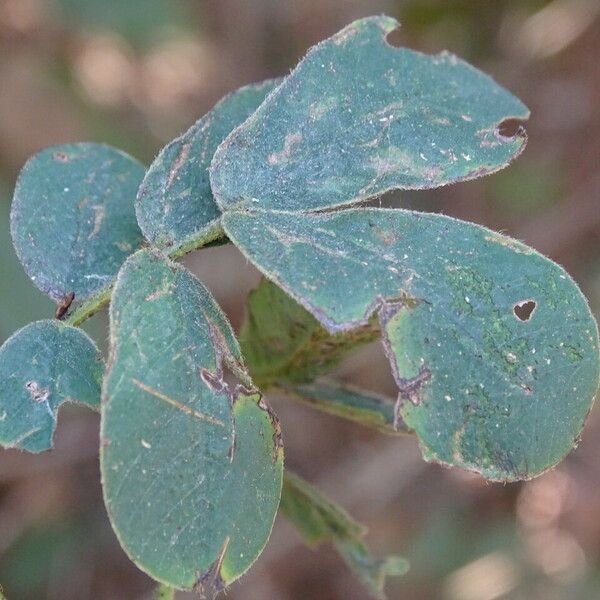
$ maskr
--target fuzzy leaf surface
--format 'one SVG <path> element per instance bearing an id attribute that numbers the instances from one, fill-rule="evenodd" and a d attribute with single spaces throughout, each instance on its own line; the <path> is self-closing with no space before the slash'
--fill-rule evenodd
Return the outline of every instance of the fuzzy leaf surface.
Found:
<path id="1" fill-rule="evenodd" d="M 189 245 L 193 246 L 195 240 L 207 235 L 214 228 L 218 226 L 220 212 L 213 198 L 209 180 L 208 167 L 218 146 L 227 135 L 250 116 L 268 95 L 282 80 L 276 79 L 243 87 L 225 97 L 210 111 L 196 122 L 190 129 L 163 148 L 149 168 L 139 190 L 136 203 L 136 210 L 138 222 L 145 236 L 153 245 L 166 248 Z"/>
<path id="2" fill-rule="evenodd" d="M 393 18 L 372 17 L 356 21 L 329 39 L 313 47 L 294 70 L 245 123 L 228 136 L 218 149 L 211 165 L 212 190 L 222 210 L 253 208 L 299 211 L 320 209 L 356 203 L 391 189 L 424 189 L 475 178 L 502 169 L 524 148 L 525 136 L 505 137 L 499 133 L 499 124 L 508 119 L 527 119 L 530 112 L 519 100 L 487 76 L 467 63 L 448 53 L 432 56 L 388 45 L 385 37 L 399 25 Z"/>
<path id="3" fill-rule="evenodd" d="M 51 449 L 59 407 L 66 402 L 78 402 L 99 410 L 103 363 L 95 343 L 81 330 L 53 320 L 42 320 L 30 324 L 15 333 L 0 348 L 0 444 L 6 448 L 16 448 L 36 453 Z"/>
<path id="4" fill-rule="evenodd" d="M 110 308 L 112 354 L 104 387 L 102 426 L 101 467 L 105 501 L 114 530 L 131 559 L 150 576 L 173 587 L 189 589 L 195 586 L 208 595 L 221 589 L 246 571 L 262 550 L 268 538 L 280 499 L 283 454 L 277 419 L 251 384 L 242 362 L 239 347 L 228 322 L 210 294 L 190 272 L 153 251 L 145 250 L 131 256 L 120 271 Z M 225 366 L 246 384 L 231 387 L 223 380 Z"/>
<path id="5" fill-rule="evenodd" d="M 11 233 L 17 254 L 26 271 L 36 286 L 53 299 L 59 302 L 73 292 L 77 301 L 89 298 L 110 284 L 127 256 L 141 246 L 143 238 L 136 221 L 134 206 L 135 195 L 146 170 L 139 162 L 122 152 L 105 145 L 90 143 L 76 143 L 47 148 L 30 158 L 22 170 L 15 189 L 11 212 Z"/>
<path id="6" fill-rule="evenodd" d="M 284 212 L 230 212 L 223 217 L 228 238 L 266 275 L 312 313 L 331 334 L 365 325 L 377 312 L 381 324 L 384 343 L 399 390 L 396 414 L 419 436 L 425 458 L 479 472 L 491 480 L 529 479 L 556 464 L 575 446 L 599 385 L 598 329 L 583 295 L 563 269 L 527 246 L 482 227 L 440 215 L 401 210 L 351 209 L 335 213 L 303 214 Z"/>

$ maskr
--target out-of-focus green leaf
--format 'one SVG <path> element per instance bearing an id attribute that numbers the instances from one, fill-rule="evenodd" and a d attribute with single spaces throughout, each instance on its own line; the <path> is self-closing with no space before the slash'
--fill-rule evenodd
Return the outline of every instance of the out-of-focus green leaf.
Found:
<path id="1" fill-rule="evenodd" d="M 318 376 L 332 370 L 349 354 L 361 345 L 371 342 L 379 337 L 379 329 L 376 319 L 349 333 L 330 334 L 315 317 L 277 286 L 264 278 L 257 288 L 250 293 L 247 304 L 246 317 L 240 332 L 240 342 L 243 354 L 253 378 L 263 390 L 275 383 L 290 382 L 299 383 L 312 381 Z"/>
<path id="2" fill-rule="evenodd" d="M 15 254 L 10 234 L 9 223 L 10 204 L 8 200 L 8 192 L 4 186 L 0 185 L 0 274 L 0 299 L 1 304 L 0 317 L 0 343 L 4 341 L 13 331 L 40 317 L 51 315 L 55 308 L 52 302 L 44 295 L 32 287 L 28 277 L 24 272 Z"/>
<path id="3" fill-rule="evenodd" d="M 394 401 L 380 395 L 351 386 L 345 385 L 325 379 L 321 379 L 314 382 L 297 385 L 277 385 L 278 389 L 300 401 L 327 413 L 371 427 L 388 434 L 409 433 L 406 427 L 395 421 Z"/>
<path id="4" fill-rule="evenodd" d="M 15 189 L 11 212 L 11 231 L 14 245 L 23 266 L 35 285 L 53 299 L 60 302 L 73 292 L 76 301 L 85 300 L 110 285 L 125 258 L 139 247 L 143 239 L 135 218 L 134 203 L 136 192 L 144 174 L 144 167 L 128 155 L 102 144 L 80 143 L 52 147 L 43 150 L 31 158 L 22 169 Z"/>
<path id="5" fill-rule="evenodd" d="M 95 344 L 84 332 L 56 321 L 45 320 L 33 323 L 18 331 L 0 347 L 0 444 L 7 448 L 17 448 L 34 452 L 40 452 L 51 448 L 59 408 L 65 402 L 79 402 L 99 409 L 103 363 Z"/>
<path id="6" fill-rule="evenodd" d="M 189 17 L 182 3 L 171 0 L 103 0 L 99 2 L 95 0 L 57 0 L 67 23 L 85 29 L 116 32 L 126 37 L 131 41 L 140 44 L 148 44 L 175 27 L 186 27 Z"/>
<path id="7" fill-rule="evenodd" d="M 231 327 L 208 291 L 184 268 L 169 261 L 156 251 L 140 251 L 126 262 L 119 275 L 110 306 L 112 352 L 105 384 L 101 431 L 101 467 L 105 501 L 114 530 L 129 556 L 140 568 L 159 581 L 173 587 L 202 589 L 207 594 L 221 589 L 246 571 L 262 550 L 268 538 L 280 499 L 283 457 L 278 421 L 249 380 Z M 245 385 L 229 386 L 224 379 L 225 366 L 235 373 Z"/>
<path id="8" fill-rule="evenodd" d="M 139 191 L 136 203 L 136 210 L 138 222 L 146 238 L 154 245 L 171 249 L 181 247 L 181 252 L 192 249 L 222 232 L 219 225 L 220 212 L 214 200 L 210 186 L 208 168 L 217 147 L 228 134 L 254 112 L 268 94 L 279 84 L 282 80 L 269 80 L 261 83 L 246 86 L 228 95 L 186 132 L 163 148 L 148 170 Z"/>
<path id="9" fill-rule="evenodd" d="M 563 269 L 525 245 L 484 228 L 439 215 L 400 210 L 352 209 L 335 213 L 305 214 L 282 212 L 229 212 L 223 216 L 226 234 L 260 270 L 304 306 L 332 333 L 364 326 L 377 312 L 382 327 L 384 343 L 399 390 L 396 414 L 419 436 L 425 458 L 474 470 L 494 480 L 518 480 L 536 476 L 560 461 L 576 444 L 599 385 L 598 329 L 583 295 Z"/>
<path id="10" fill-rule="evenodd" d="M 399 25 L 393 18 L 372 17 L 354 22 L 332 37 L 312 48 L 296 68 L 244 124 L 232 133 L 217 150 L 211 166 L 211 184 L 217 202 L 223 210 L 256 208 L 301 211 L 353 204 L 392 189 L 424 189 L 475 178 L 502 169 L 524 148 L 524 136 L 505 137 L 499 133 L 499 125 L 506 119 L 526 119 L 530 112 L 520 101 L 486 75 L 451 54 L 445 53 L 433 56 L 390 46 L 384 38 Z"/>
<path id="11" fill-rule="evenodd" d="M 371 596 L 378 599 L 385 599 L 384 587 L 387 576 L 403 576 L 408 570 L 409 566 L 406 560 L 398 556 L 389 556 L 382 560 L 374 560 L 362 539 L 366 533 L 366 528 L 358 523 L 339 506 L 330 500 L 303 479 L 287 470 L 284 479 L 280 508 L 281 512 L 293 523 L 308 544 L 315 545 L 328 541 L 332 542 L 349 567 L 367 588 Z"/>

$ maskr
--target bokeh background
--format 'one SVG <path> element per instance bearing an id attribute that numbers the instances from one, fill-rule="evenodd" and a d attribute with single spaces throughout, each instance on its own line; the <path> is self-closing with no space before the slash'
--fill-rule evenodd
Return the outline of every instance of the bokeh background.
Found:
<path id="1" fill-rule="evenodd" d="M 449 49 L 493 75 L 532 108 L 527 151 L 512 167 L 493 177 L 440 190 L 387 196 L 381 202 L 438 211 L 498 229 L 528 243 L 566 267 L 583 288 L 598 315 L 600 297 L 600 2 L 593 0 L 169 0 L 0 0 L 0 341 L 31 320 L 52 315 L 52 305 L 30 284 L 12 252 L 7 219 L 14 180 L 25 159 L 44 146 L 70 141 L 100 141 L 119 146 L 148 164 L 163 144 L 189 126 L 226 92 L 246 83 L 289 72 L 308 47 L 358 17 L 385 12 L 401 20 L 403 29 L 393 35 L 394 42 L 427 52 Z M 529 483 L 505 485 L 489 484 L 476 476 L 422 462 L 415 440 L 389 438 L 277 398 L 271 399 L 282 421 L 287 464 L 318 485 L 370 527 L 368 541 L 376 554 L 402 553 L 413 563 L 409 575 L 388 583 L 389 600 L 592 600 L 600 597 L 600 410 L 593 410 L 580 445 L 557 469 Z M 63 408 L 53 451 L 39 457 L 0 450 L 0 580 L 10 600 L 150 599 L 153 583 L 127 560 L 110 528 L 102 503 L 98 469 L 98 416 L 78 407 Z M 226 595 L 231 600 L 365 600 L 366 594 L 330 547 L 308 550 L 290 525 L 278 517 L 269 545 L 252 570 Z M 232 247 L 220 247 L 189 256 L 185 261 L 205 282 L 239 328 L 246 294 L 258 282 L 258 274 Z M 361 351 L 338 370 L 340 379 L 393 395 L 394 385 L 380 347 L 373 345 Z M 106 346 L 106 315 L 95 316 L 85 327 Z"/>

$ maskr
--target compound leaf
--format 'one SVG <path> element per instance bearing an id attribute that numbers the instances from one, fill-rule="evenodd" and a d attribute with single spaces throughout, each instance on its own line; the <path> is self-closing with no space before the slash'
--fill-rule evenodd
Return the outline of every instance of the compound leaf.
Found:
<path id="1" fill-rule="evenodd" d="M 211 180 L 213 192 L 221 209 L 252 208 L 298 211 L 319 209 L 356 203 L 391 189 L 424 189 L 475 178 L 501 169 L 524 148 L 524 135 L 505 137 L 499 131 L 500 124 L 507 119 L 526 119 L 530 112 L 520 101 L 486 75 L 451 54 L 445 53 L 433 56 L 390 46 L 384 38 L 399 25 L 393 18 L 371 17 L 354 22 L 331 38 L 313 47 L 294 70 L 245 123 L 228 136 L 216 152 L 211 168 Z"/>
<path id="2" fill-rule="evenodd" d="M 112 352 L 103 395 L 101 466 L 106 506 L 114 529 L 129 557 L 148 574 L 171 587 L 200 589 L 207 593 L 218 591 L 245 572 L 261 552 L 269 536 L 279 502 L 283 461 L 278 422 L 248 379 L 232 329 L 210 294 L 188 270 L 169 261 L 156 251 L 144 250 L 132 256 L 124 265 L 118 277 L 110 309 Z M 231 387 L 223 380 L 226 366 L 245 383 Z"/>
<path id="3" fill-rule="evenodd" d="M 6 448 L 16 448 L 37 453 L 51 448 L 59 408 L 65 402 L 78 402 L 99 409 L 103 363 L 98 350 L 94 343 L 83 331 L 56 321 L 42 320 L 28 325 L 18 331 L 5 342 L 0 349 L 0 444 Z"/>
<path id="4" fill-rule="evenodd" d="M 244 322 L 240 331 L 240 342 L 243 355 L 254 380 L 264 389 L 275 383 L 299 383 L 310 382 L 320 375 L 331 371 L 349 354 L 357 348 L 378 338 L 379 328 L 376 319 L 353 331 L 334 334 L 329 333 L 314 316 L 271 281 L 263 278 L 258 287 L 249 294 Z"/>
<path id="5" fill-rule="evenodd" d="M 474 470 L 494 480 L 518 480 L 536 476 L 560 461 L 575 446 L 598 387 L 599 365 L 597 325 L 581 292 L 562 268 L 523 244 L 479 226 L 438 215 L 401 210 L 351 209 L 335 213 L 307 214 L 279 212 L 229 212 L 223 217 L 226 234 L 260 270 L 311 312 L 331 334 L 366 325 L 375 312 L 379 315 L 385 346 L 399 390 L 397 414 L 420 439 L 425 458 Z"/>
<path id="6" fill-rule="evenodd" d="M 168 248 L 177 247 L 193 249 L 198 242 L 218 233 L 220 212 L 214 200 L 210 186 L 208 168 L 215 151 L 224 138 L 254 112 L 264 99 L 282 80 L 277 79 L 246 86 L 226 96 L 213 109 L 200 119 L 186 132 L 163 148 L 148 170 L 139 190 L 136 203 L 136 210 L 138 222 L 146 238 L 155 246 Z"/>
<path id="7" fill-rule="evenodd" d="M 126 257 L 139 247 L 143 239 L 135 218 L 134 203 L 136 192 L 144 174 L 144 167 L 125 153 L 101 144 L 78 143 L 52 147 L 43 150 L 31 158 L 22 169 L 15 189 L 11 213 L 11 232 L 16 252 L 30 278 L 45 293 L 59 303 L 74 293 L 75 300 L 85 300 L 109 285 Z"/>
<path id="8" fill-rule="evenodd" d="M 372 597 L 383 600 L 385 599 L 384 589 L 386 576 L 403 576 L 408 570 L 409 566 L 406 560 L 398 556 L 389 556 L 382 560 L 374 559 L 362 539 L 366 533 L 366 528 L 357 522 L 342 508 L 327 498 L 320 492 L 303 479 L 287 470 L 285 475 L 281 500 L 280 510 L 295 526 L 308 544 L 315 545 L 328 541 L 332 542 L 347 564 L 369 591 Z"/>

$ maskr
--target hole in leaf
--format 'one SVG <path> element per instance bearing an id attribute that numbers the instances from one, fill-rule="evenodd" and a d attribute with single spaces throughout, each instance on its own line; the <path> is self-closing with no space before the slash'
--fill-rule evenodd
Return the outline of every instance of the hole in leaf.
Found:
<path id="1" fill-rule="evenodd" d="M 395 48 L 399 48 L 403 47 L 402 40 L 402 35 L 401 28 L 398 27 L 386 35 L 385 39 L 388 45 Z"/>
<path id="2" fill-rule="evenodd" d="M 498 136 L 503 139 L 508 141 L 513 140 L 518 137 L 525 137 L 526 133 L 523 121 L 518 119 L 506 119 L 499 123 L 496 129 Z"/>
<path id="3" fill-rule="evenodd" d="M 514 305 L 513 310 L 516 317 L 521 321 L 525 322 L 530 320 L 538 304 L 533 300 L 524 300 Z"/>

